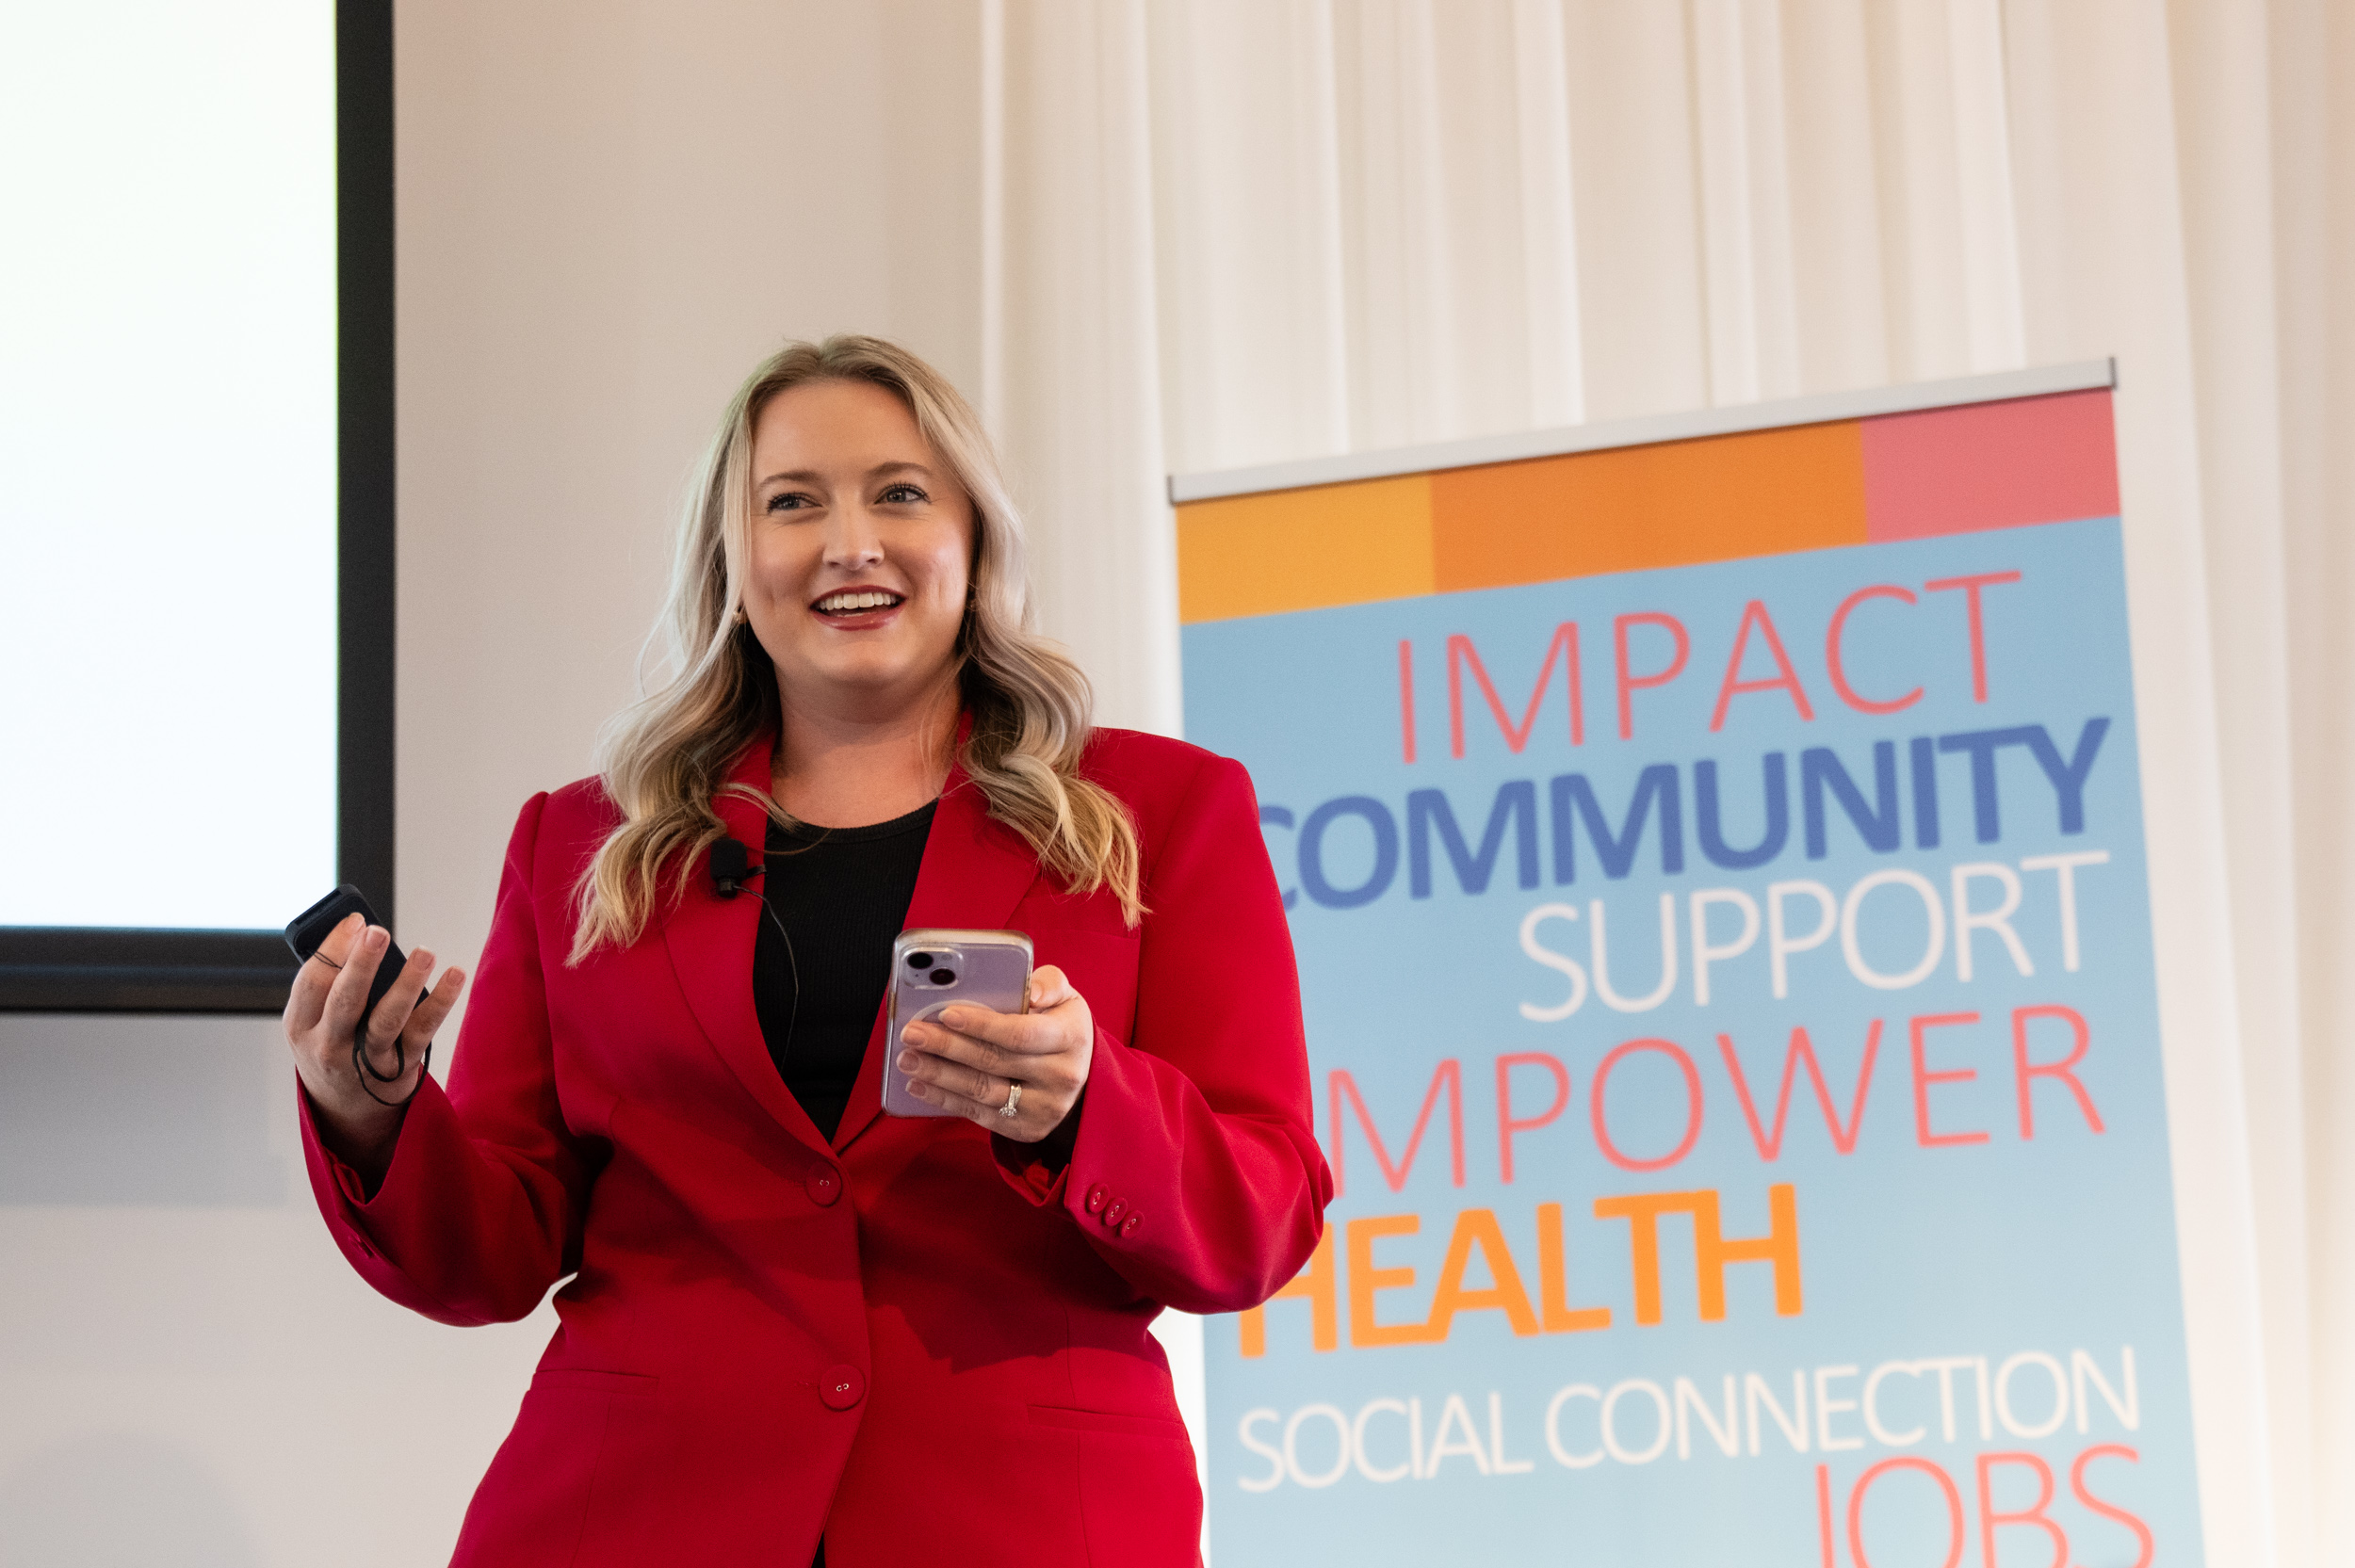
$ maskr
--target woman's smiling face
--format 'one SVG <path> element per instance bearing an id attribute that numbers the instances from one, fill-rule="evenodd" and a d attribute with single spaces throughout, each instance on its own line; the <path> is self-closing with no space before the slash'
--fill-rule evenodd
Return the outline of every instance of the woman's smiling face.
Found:
<path id="1" fill-rule="evenodd" d="M 967 598 L 974 527 L 971 500 L 897 394 L 862 380 L 823 380 L 802 382 L 770 398 L 755 417 L 753 433 L 753 494 L 744 606 L 755 633 L 774 664 L 785 702 L 799 710 L 869 719 L 890 716 L 926 701 L 951 672 Z"/>

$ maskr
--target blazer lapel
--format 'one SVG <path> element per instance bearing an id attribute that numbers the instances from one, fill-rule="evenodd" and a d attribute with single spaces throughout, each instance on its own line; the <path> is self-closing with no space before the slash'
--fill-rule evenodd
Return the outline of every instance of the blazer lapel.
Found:
<path id="1" fill-rule="evenodd" d="M 731 898 L 718 897 L 701 865 L 690 869 L 686 889 L 664 925 L 664 939 L 674 969 L 691 1011 L 717 1052 L 755 1099 L 794 1136 L 812 1148 L 824 1149 L 825 1141 L 782 1079 L 768 1050 L 755 1002 L 753 968 L 755 943 L 763 900 L 750 889 Z M 731 836 L 746 844 L 755 864 L 764 859 L 767 818 L 757 802 L 723 792 L 712 802 Z M 769 787 L 772 736 L 763 736 L 740 755 L 726 780 L 765 793 Z"/>
<path id="2" fill-rule="evenodd" d="M 986 800 L 959 766 L 950 773 L 934 816 L 903 926 L 909 928 L 1002 929 L 1040 870 L 1035 855 L 1018 833 L 988 817 Z M 839 1152 L 880 1116 L 883 1064 L 900 1046 L 885 1038 L 888 1009 L 887 992 L 833 1145 Z"/>

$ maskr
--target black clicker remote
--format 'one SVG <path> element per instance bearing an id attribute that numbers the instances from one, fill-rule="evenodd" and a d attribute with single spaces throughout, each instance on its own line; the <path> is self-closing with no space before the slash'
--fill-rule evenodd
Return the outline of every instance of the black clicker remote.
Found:
<path id="1" fill-rule="evenodd" d="M 352 913 L 359 913 L 370 926 L 382 924 L 356 885 L 343 884 L 307 909 L 285 928 L 285 939 L 300 962 L 308 962 L 330 932 Z M 396 944 L 389 945 L 376 972 L 358 1026 L 363 1030 L 373 1010 L 398 978 L 405 965 L 406 957 Z"/>

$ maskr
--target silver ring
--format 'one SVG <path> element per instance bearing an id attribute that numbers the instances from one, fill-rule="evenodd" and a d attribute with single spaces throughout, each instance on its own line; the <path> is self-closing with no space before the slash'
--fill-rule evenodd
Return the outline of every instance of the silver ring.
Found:
<path id="1" fill-rule="evenodd" d="M 1010 1080 L 1008 1099 L 1004 1105 L 999 1108 L 999 1113 L 1001 1117 L 1012 1118 L 1017 1115 L 1019 1101 L 1023 1087 L 1022 1082 Z"/>

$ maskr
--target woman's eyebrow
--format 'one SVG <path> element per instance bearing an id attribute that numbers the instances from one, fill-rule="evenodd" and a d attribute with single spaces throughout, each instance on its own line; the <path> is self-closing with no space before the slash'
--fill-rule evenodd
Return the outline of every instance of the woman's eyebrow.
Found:
<path id="1" fill-rule="evenodd" d="M 870 480 L 893 473 L 906 472 L 931 477 L 933 473 L 926 465 L 907 461 L 892 461 L 876 465 L 869 470 L 866 477 Z M 822 481 L 823 475 L 812 470 L 796 470 L 769 475 L 757 480 L 756 487 L 781 483 L 806 483 Z"/>

